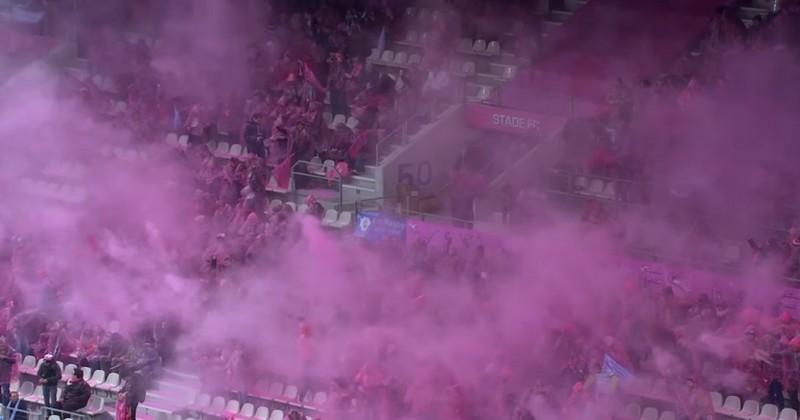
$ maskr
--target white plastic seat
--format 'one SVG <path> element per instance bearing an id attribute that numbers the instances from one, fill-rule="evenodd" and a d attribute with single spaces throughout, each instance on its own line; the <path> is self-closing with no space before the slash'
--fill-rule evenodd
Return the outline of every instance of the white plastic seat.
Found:
<path id="1" fill-rule="evenodd" d="M 215 153 L 218 156 L 226 156 L 229 154 L 230 150 L 230 145 L 226 142 L 221 142 L 217 145 L 217 149 Z"/>
<path id="2" fill-rule="evenodd" d="M 43 389 L 42 385 L 37 385 L 32 393 L 27 395 L 24 399 L 28 401 L 36 402 L 43 401 Z"/>
<path id="3" fill-rule="evenodd" d="M 463 75 L 468 76 L 474 76 L 476 72 L 476 66 L 474 62 L 470 61 L 465 61 L 462 66 L 461 71 Z"/>
<path id="4" fill-rule="evenodd" d="M 222 413 L 225 408 L 225 400 L 222 396 L 217 396 L 212 399 L 211 403 L 205 411 L 212 413 Z"/>
<path id="5" fill-rule="evenodd" d="M 420 64 L 422 59 L 420 55 L 418 54 L 412 54 L 411 56 L 410 54 L 408 61 L 408 65 L 411 66 Z"/>
<path id="6" fill-rule="evenodd" d="M 352 130 L 355 130 L 358 126 L 360 121 L 356 118 L 352 116 L 348 118 L 346 122 L 346 126 Z"/>
<path id="7" fill-rule="evenodd" d="M 97 369 L 99 370 L 94 371 L 92 377 L 87 382 L 90 386 L 94 387 L 105 382 L 105 377 L 106 375 L 104 370 Z"/>
<path id="8" fill-rule="evenodd" d="M 343 228 L 347 227 L 351 224 L 352 220 L 352 213 L 348 211 L 344 211 L 339 214 L 338 219 L 335 224 L 335 227 L 339 228 Z"/>
<path id="9" fill-rule="evenodd" d="M 22 385 L 21 385 L 18 392 L 21 397 L 26 397 L 32 394 L 33 394 L 35 388 L 34 387 L 33 383 L 25 381 Z"/>
<path id="10" fill-rule="evenodd" d="M 326 175 L 331 170 L 335 168 L 335 162 L 332 160 L 328 159 L 323 162 L 322 169 L 322 173 Z"/>
<path id="11" fill-rule="evenodd" d="M 332 121 L 329 126 L 329 128 L 334 129 L 339 125 L 341 124 L 345 124 L 347 119 L 345 115 L 339 114 L 334 116 Z"/>
<path id="12" fill-rule="evenodd" d="M 741 410 L 738 413 L 734 413 L 734 416 L 739 418 L 748 419 L 757 415 L 759 411 L 759 405 L 760 405 L 757 401 L 753 400 L 746 400 L 742 406 Z"/>
<path id="13" fill-rule="evenodd" d="M 121 382 L 119 374 L 115 372 L 108 373 L 108 375 L 104 383 L 95 386 L 101 390 L 112 391 L 118 390 L 116 389 L 120 387 L 120 382 Z"/>
<path id="14" fill-rule="evenodd" d="M 83 377 L 86 378 L 90 378 L 92 377 L 92 373 L 91 368 L 87 367 L 81 367 L 81 369 L 83 372 Z"/>
<path id="15" fill-rule="evenodd" d="M 255 408 L 253 404 L 249 403 L 244 403 L 246 404 L 243 404 L 239 412 L 238 417 L 250 418 L 254 416 L 255 410 Z"/>
<path id="16" fill-rule="evenodd" d="M 500 45 L 498 41 L 490 41 L 486 49 L 486 53 L 493 55 L 499 55 L 500 53 Z"/>
<path id="17" fill-rule="evenodd" d="M 292 385 L 288 385 L 285 390 L 284 395 L 287 399 L 292 400 L 297 400 L 299 392 L 297 386 Z"/>
<path id="18" fill-rule="evenodd" d="M 79 411 L 81 412 L 93 415 L 99 414 L 104 411 L 104 399 L 98 396 L 92 395 L 89 400 L 86 406 Z"/>
<path id="19" fill-rule="evenodd" d="M 243 154 L 243 150 L 241 145 L 237 144 L 233 144 L 230 148 L 230 152 L 229 152 L 232 157 L 241 157 Z"/>
<path id="20" fill-rule="evenodd" d="M 167 144 L 173 147 L 177 147 L 178 145 L 178 137 L 176 133 L 168 133 L 165 140 Z"/>
<path id="21" fill-rule="evenodd" d="M 713 407 L 715 411 L 716 411 L 722 407 L 723 399 L 721 393 L 717 392 L 710 392 L 710 395 L 712 402 Z"/>
<path id="22" fill-rule="evenodd" d="M 772 404 L 766 404 L 762 406 L 760 415 L 758 417 L 759 420 L 776 419 L 778 418 L 779 410 L 777 406 Z"/>
<path id="23" fill-rule="evenodd" d="M 384 50 L 381 56 L 381 61 L 390 63 L 393 62 L 394 58 L 394 52 L 390 50 Z"/>
<path id="24" fill-rule="evenodd" d="M 643 410 L 641 418 L 639 419 L 644 420 L 658 420 L 658 410 L 652 407 L 647 407 Z"/>
<path id="25" fill-rule="evenodd" d="M 396 54 L 394 58 L 394 64 L 402 66 L 406 65 L 408 58 L 407 53 L 401 51 Z"/>
<path id="26" fill-rule="evenodd" d="M 320 406 L 324 404 L 327 400 L 327 394 L 324 392 L 317 392 L 314 396 L 313 400 L 313 404 L 316 406 Z"/>
<path id="27" fill-rule="evenodd" d="M 588 191 L 587 189 L 587 194 L 594 196 L 602 196 L 603 192 L 604 184 L 603 180 L 594 178 L 590 181 Z"/>
<path id="28" fill-rule="evenodd" d="M 665 411 L 660 414 L 659 419 L 660 420 L 676 420 L 676 416 L 675 412 L 669 411 Z"/>
<path id="29" fill-rule="evenodd" d="M 307 171 L 311 173 L 323 173 L 322 168 L 323 167 L 321 159 L 317 156 L 313 156 L 315 157 L 312 157 L 307 165 Z"/>
<path id="30" fill-rule="evenodd" d="M 798 414 L 796 410 L 791 408 L 784 408 L 780 413 L 778 420 L 797 420 L 798 418 Z"/>
<path id="31" fill-rule="evenodd" d="M 35 357 L 31 355 L 29 355 L 24 358 L 22 363 L 20 367 L 20 370 L 26 373 L 30 372 L 35 370 L 37 365 L 37 361 Z M 34 181 L 31 180 L 32 184 Z"/>
<path id="32" fill-rule="evenodd" d="M 638 404 L 634 403 L 629 403 L 625 408 L 625 417 L 628 418 L 632 419 L 636 419 L 640 418 L 641 414 L 641 408 Z"/>
<path id="33" fill-rule="evenodd" d="M 269 420 L 283 420 L 284 418 L 284 412 L 281 410 L 273 410 L 271 415 L 269 418 Z"/>
<path id="34" fill-rule="evenodd" d="M 488 100 L 491 95 L 491 89 L 490 87 L 481 85 L 477 94 L 476 97 L 478 100 L 483 101 Z"/>
<path id="35" fill-rule="evenodd" d="M 322 225 L 327 226 L 335 226 L 338 219 L 338 212 L 334 209 L 328 209 L 326 211 L 322 221 Z"/>
<path id="36" fill-rule="evenodd" d="M 62 371 L 62 378 L 65 382 L 66 381 L 73 376 L 77 366 L 73 364 L 68 364 Z"/>
<path id="37" fill-rule="evenodd" d="M 371 51 L 371 55 L 367 58 L 373 60 L 378 60 L 380 57 L 380 50 L 376 48 L 373 48 Z"/>
<path id="38" fill-rule="evenodd" d="M 279 207 L 283 205 L 283 201 L 279 199 L 272 199 L 270 203 L 270 207 Z"/>
<path id="39" fill-rule="evenodd" d="M 482 53 L 486 52 L 487 44 L 486 46 L 486 41 L 482 39 L 477 39 L 479 40 L 476 40 L 472 47 L 473 52 Z"/>
<path id="40" fill-rule="evenodd" d="M 240 402 L 237 400 L 233 400 L 233 399 L 228 401 L 225 407 L 225 411 L 226 413 L 235 414 L 239 413 L 240 407 Z"/>
<path id="41" fill-rule="evenodd" d="M 50 415 L 48 418 L 48 420 L 60 420 L 60 417 L 57 415 Z"/>
<path id="42" fill-rule="evenodd" d="M 189 137 L 190 136 L 183 134 L 185 135 L 181 135 L 178 139 L 178 146 L 182 148 L 184 148 L 188 147 Z"/>
<path id="43" fill-rule="evenodd" d="M 602 197 L 611 200 L 613 200 L 617 198 L 616 182 L 608 182 L 603 190 L 601 194 Z"/>
<path id="44" fill-rule="evenodd" d="M 263 406 L 259 406 L 255 413 L 254 418 L 260 420 L 268 420 L 269 416 L 269 412 L 268 408 Z"/>
<path id="45" fill-rule="evenodd" d="M 736 396 L 728 396 L 724 401 L 724 405 L 720 408 L 719 412 L 724 414 L 728 414 L 732 415 L 741 411 L 741 400 Z"/>
<path id="46" fill-rule="evenodd" d="M 279 396 L 283 394 L 284 385 L 283 384 L 278 382 L 273 382 L 275 383 L 272 383 L 269 390 L 269 394 L 273 395 L 274 396 Z"/>
<path id="47" fill-rule="evenodd" d="M 297 205 L 293 202 L 290 201 L 285 203 L 293 212 L 296 212 L 297 210 Z"/>
<path id="48" fill-rule="evenodd" d="M 461 38 L 459 42 L 459 49 L 463 51 L 468 51 L 472 49 L 472 44 L 473 46 L 472 40 L 468 38 Z"/>
<path id="49" fill-rule="evenodd" d="M 199 394 L 196 398 L 194 404 L 192 404 L 192 407 L 196 409 L 203 409 L 209 406 L 211 402 L 211 398 L 209 394 Z"/>
<path id="50" fill-rule="evenodd" d="M 308 212 L 309 207 L 308 205 L 303 203 L 298 206 L 297 212 L 300 214 L 304 214 Z"/>

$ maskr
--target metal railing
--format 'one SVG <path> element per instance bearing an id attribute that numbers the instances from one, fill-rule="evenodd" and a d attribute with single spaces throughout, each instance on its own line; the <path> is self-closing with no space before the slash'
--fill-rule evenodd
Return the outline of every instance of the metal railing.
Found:
<path id="1" fill-rule="evenodd" d="M 380 197 L 360 200 L 355 203 L 355 212 L 357 213 L 370 210 L 410 218 L 414 218 L 419 220 L 465 227 L 470 227 L 476 222 L 445 215 L 423 212 L 411 209 L 410 201 L 411 197 L 407 196 L 405 200 L 398 200 L 394 197 Z"/>
<path id="2" fill-rule="evenodd" d="M 89 420 L 93 417 L 89 414 L 83 413 L 66 411 L 44 406 L 37 403 L 28 403 L 37 407 L 38 411 L 17 409 L 3 405 L 2 408 L 2 418 L 6 420 L 10 419 L 11 414 L 14 414 L 17 419 L 21 415 L 26 415 L 28 420 L 47 420 L 50 415 L 57 415 L 62 419 L 85 420 Z"/>
<path id="3" fill-rule="evenodd" d="M 322 164 L 301 160 L 293 164 L 291 168 L 290 189 L 294 201 L 298 203 L 299 197 L 299 191 L 301 188 L 313 192 L 314 188 L 319 188 L 323 190 L 334 191 L 338 194 L 338 199 L 337 210 L 341 210 L 343 206 L 343 187 L 344 181 L 341 172 L 334 166 L 328 168 L 336 173 L 334 177 L 329 177 L 327 173 L 323 174 L 321 173 L 309 172 L 308 167 L 317 167 L 323 170 L 327 169 Z"/>

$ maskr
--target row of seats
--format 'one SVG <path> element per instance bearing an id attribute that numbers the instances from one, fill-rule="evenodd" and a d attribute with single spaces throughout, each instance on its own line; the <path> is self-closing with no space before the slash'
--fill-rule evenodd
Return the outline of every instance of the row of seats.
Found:
<path id="1" fill-rule="evenodd" d="M 114 393 L 119 392 L 124 385 L 118 373 L 112 372 L 107 375 L 105 371 L 100 369 L 93 371 L 88 367 L 82 367 L 84 378 L 91 387 L 102 391 Z M 39 368 L 44 361 L 43 359 L 37 360 L 33 355 L 28 355 L 23 360 L 19 368 L 20 373 L 29 375 L 36 376 Z M 78 367 L 74 364 L 67 364 L 66 366 L 60 361 L 56 361 L 62 371 L 62 380 L 66 382 L 71 378 Z"/>
<path id="2" fill-rule="evenodd" d="M 269 420 L 284 420 L 284 411 L 279 409 L 274 409 L 271 411 L 267 406 L 260 406 L 257 408 L 251 403 L 247 403 L 241 404 L 240 401 L 233 399 L 226 401 L 222 396 L 217 396 L 212 399 L 209 394 L 199 394 L 193 404 L 187 409 L 194 411 L 213 417 L 234 417 L 238 419 Z M 297 394 L 298 392 L 297 387 L 287 385 L 285 393 L 282 384 L 273 384 L 279 386 L 278 401 L 292 403 L 299 408 L 303 406 L 298 400 Z M 320 401 L 324 404 L 324 396 Z M 311 420 L 308 416 L 306 419 Z"/>
<path id="3" fill-rule="evenodd" d="M 791 408 L 785 408 L 781 411 L 776 405 L 770 404 L 765 404 L 761 405 L 758 401 L 752 400 L 746 400 L 743 405 L 740 398 L 736 396 L 729 396 L 723 400 L 723 395 L 717 392 L 712 392 L 711 395 L 712 402 L 716 413 L 727 416 L 743 419 L 766 420 L 798 420 L 798 414 L 796 410 Z"/>
<path id="4" fill-rule="evenodd" d="M 100 150 L 102 156 L 107 157 L 112 157 L 128 162 L 147 161 L 148 157 L 146 153 L 137 151 L 132 149 L 128 149 L 120 147 L 103 146 Z"/>
<path id="5" fill-rule="evenodd" d="M 331 129 L 336 129 L 338 126 L 343 124 L 352 130 L 358 128 L 360 122 L 356 117 L 350 116 L 349 118 L 342 114 L 338 114 L 334 116 L 329 112 L 323 112 L 323 120 L 327 126 Z"/>
<path id="6" fill-rule="evenodd" d="M 658 409 L 651 407 L 642 408 L 637 404 L 633 403 L 626 406 L 625 413 L 625 418 L 645 420 L 676 420 L 677 417 L 675 412 L 671 411 L 664 411 L 659 413 Z"/>
<path id="7" fill-rule="evenodd" d="M 39 385 L 34 388 L 33 382 L 23 382 L 18 391 L 21 399 L 33 404 L 42 405 L 44 404 L 43 391 L 43 386 Z M 92 415 L 97 415 L 104 412 L 105 399 L 96 395 L 91 395 L 86 407 L 85 407 L 78 412 Z M 63 392 L 61 388 L 57 388 L 57 400 L 60 400 L 62 392 Z"/>
<path id="8" fill-rule="evenodd" d="M 423 46 L 428 44 L 429 38 L 429 33 L 419 33 L 415 31 L 410 31 L 406 33 L 404 40 L 398 43 L 402 45 L 406 45 Z"/>
<path id="9" fill-rule="evenodd" d="M 465 96 L 467 100 L 475 102 L 482 102 L 489 101 L 492 97 L 494 93 L 494 88 L 490 86 L 481 84 L 471 83 L 467 83 L 465 87 Z"/>
<path id="10" fill-rule="evenodd" d="M 329 227 L 339 229 L 343 229 L 351 225 L 352 221 L 352 212 L 348 211 L 344 211 L 340 212 L 334 209 L 327 209 L 321 223 L 325 227 Z"/>
<path id="11" fill-rule="evenodd" d="M 379 49 L 372 49 L 372 53 L 368 59 L 368 62 L 385 66 L 406 68 L 418 65 L 421 63 L 422 59 L 421 55 L 417 54 L 413 54 L 409 55 L 405 52 L 401 51 L 396 53 L 391 50 L 385 50 L 381 53 Z"/>
<path id="12" fill-rule="evenodd" d="M 41 180 L 36 180 L 27 178 L 23 178 L 20 182 L 21 186 L 30 194 L 36 197 L 54 199 L 76 204 L 82 203 L 86 198 L 87 194 L 85 189 L 65 184 L 54 183 Z"/>
<path id="13" fill-rule="evenodd" d="M 184 149 L 188 147 L 189 136 L 185 134 L 179 136 L 175 133 L 168 133 L 166 137 L 165 142 L 170 146 L 178 148 L 182 148 Z"/>
<path id="14" fill-rule="evenodd" d="M 574 186 L 576 192 L 582 194 L 604 199 L 613 200 L 617 199 L 617 186 L 615 181 L 608 181 L 603 179 L 581 176 L 575 177 Z"/>
<path id="15" fill-rule="evenodd" d="M 473 41 L 469 38 L 462 38 L 459 43 L 458 50 L 464 53 L 492 56 L 500 55 L 501 47 L 499 41 L 492 41 L 487 44 L 486 40 L 480 39 Z"/>

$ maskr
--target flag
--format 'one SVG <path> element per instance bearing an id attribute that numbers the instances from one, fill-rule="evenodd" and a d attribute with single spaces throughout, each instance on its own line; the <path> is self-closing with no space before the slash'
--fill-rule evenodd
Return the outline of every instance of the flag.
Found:
<path id="1" fill-rule="evenodd" d="M 621 379 L 628 379 L 633 378 L 633 374 L 629 371 L 623 366 L 609 355 L 605 353 L 604 357 L 602 369 L 602 373 L 619 377 Z"/>
<path id="2" fill-rule="evenodd" d="M 355 160 L 359 155 L 361 150 L 366 144 L 369 138 L 369 130 L 363 130 L 354 140 L 348 149 L 348 155 L 351 159 Z"/>
<path id="3" fill-rule="evenodd" d="M 323 93 L 325 89 L 319 81 L 314 72 L 311 70 L 306 62 L 302 62 L 303 64 L 303 75 L 306 81 L 312 86 Z"/>
<path id="4" fill-rule="evenodd" d="M 284 159 L 280 164 L 275 167 L 273 171 L 276 182 L 279 188 L 285 189 L 289 189 L 289 183 L 291 175 L 292 159 L 295 154 L 291 154 Z"/>
<path id="5" fill-rule="evenodd" d="M 381 53 L 382 53 L 386 46 L 387 39 L 387 35 L 385 27 L 385 25 L 382 29 L 377 42 L 377 48 L 380 54 Z"/>

